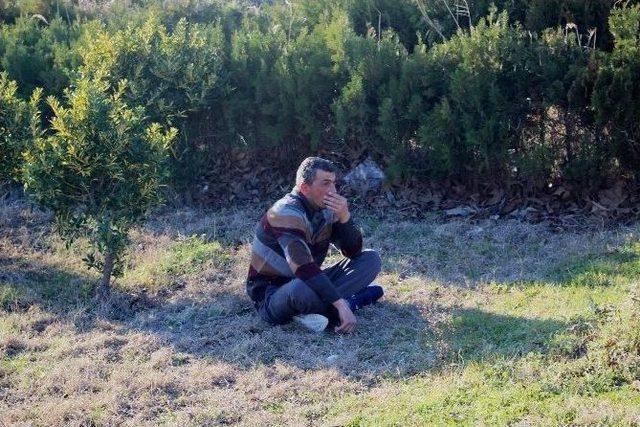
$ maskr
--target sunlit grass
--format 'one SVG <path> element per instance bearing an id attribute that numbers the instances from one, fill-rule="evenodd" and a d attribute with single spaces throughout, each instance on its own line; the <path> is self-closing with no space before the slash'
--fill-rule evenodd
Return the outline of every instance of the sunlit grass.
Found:
<path id="1" fill-rule="evenodd" d="M 183 277 L 200 273 L 206 267 L 221 267 L 231 259 L 230 253 L 217 241 L 209 241 L 199 236 L 192 236 L 181 241 L 171 243 L 166 246 L 154 247 L 136 259 L 136 265 L 125 271 L 122 281 L 123 287 L 133 289 L 144 287 L 151 291 L 157 291 L 163 288 L 169 289 L 174 287 L 174 281 Z"/>
<path id="2" fill-rule="evenodd" d="M 473 289 L 461 290 L 457 304 L 444 303 L 451 311 L 451 318 L 443 326 L 442 339 L 446 349 L 439 369 L 406 381 L 390 382 L 384 389 L 393 390 L 381 398 L 370 394 L 350 397 L 333 407 L 334 419 L 346 425 L 440 425 L 444 424 L 503 425 L 518 423 L 543 425 L 592 424 L 636 425 L 640 420 L 640 395 L 637 382 L 640 377 L 640 296 L 637 281 L 640 276 L 640 245 L 633 243 L 599 257 L 589 256 L 566 268 L 561 281 L 535 282 L 492 283 Z"/>

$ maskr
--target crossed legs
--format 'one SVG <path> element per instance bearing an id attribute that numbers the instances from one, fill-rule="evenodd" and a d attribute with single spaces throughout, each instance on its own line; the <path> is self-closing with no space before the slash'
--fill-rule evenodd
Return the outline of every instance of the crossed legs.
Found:
<path id="1" fill-rule="evenodd" d="M 333 318 L 333 307 L 321 300 L 317 294 L 300 279 L 297 278 L 273 290 L 268 289 L 264 303 L 259 307 L 258 311 L 261 317 L 268 322 L 276 324 L 283 324 L 289 322 L 295 315 L 315 313 L 327 315 Z M 360 254 L 352 259 L 346 258 L 335 264 L 323 270 L 327 275 L 343 298 L 347 298 L 367 286 L 377 277 L 381 268 L 381 258 L 375 250 L 363 250 Z"/>

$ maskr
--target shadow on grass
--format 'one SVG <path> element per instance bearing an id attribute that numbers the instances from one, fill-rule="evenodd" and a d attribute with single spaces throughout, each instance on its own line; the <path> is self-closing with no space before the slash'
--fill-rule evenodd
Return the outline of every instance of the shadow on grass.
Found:
<path id="1" fill-rule="evenodd" d="M 0 256 L 0 286 L 2 309 L 26 309 L 31 305 L 38 305 L 56 317 L 74 323 L 78 329 L 86 332 L 99 327 L 100 319 L 116 322 L 126 330 L 157 336 L 188 358 L 224 361 L 244 370 L 258 366 L 290 365 L 303 370 L 334 369 L 347 376 L 373 382 L 410 376 L 432 370 L 456 356 L 465 360 L 484 359 L 497 355 L 516 357 L 531 351 L 544 351 L 547 343 L 554 333 L 567 326 L 561 322 L 505 316 L 472 309 L 457 309 L 447 312 L 435 308 L 433 312 L 421 310 L 417 305 L 384 300 L 357 313 L 359 321 L 356 333 L 346 336 L 327 331 L 321 334 L 310 333 L 294 323 L 281 326 L 271 326 L 260 320 L 242 289 L 211 283 L 211 297 L 203 301 L 151 299 L 115 291 L 108 309 L 96 305 L 90 298 L 97 277 L 66 272 L 49 265 L 28 265 L 19 259 Z M 447 317 L 451 322 L 439 320 Z"/>
<path id="2" fill-rule="evenodd" d="M 319 334 L 308 332 L 294 323 L 281 326 L 270 326 L 261 321 L 245 298 L 237 295 L 224 294 L 202 305 L 181 306 L 177 305 L 151 311 L 138 318 L 136 328 L 148 331 L 163 337 L 179 351 L 194 357 L 226 361 L 244 369 L 256 366 L 284 364 L 306 370 L 333 368 L 347 376 L 373 382 L 389 379 L 399 379 L 438 369 L 445 363 L 475 360 L 490 360 L 496 356 L 519 357 L 530 352 L 545 352 L 554 333 L 566 329 L 568 324 L 552 320 L 542 320 L 495 314 L 474 309 L 456 309 L 450 312 L 451 322 L 440 324 L 411 304 L 384 301 L 357 312 L 359 322 L 356 334 L 345 336 L 329 331 Z M 430 313 L 436 317 L 444 313 Z"/>
<path id="3" fill-rule="evenodd" d="M 55 265 L 0 254 L 0 312 L 26 312 L 32 307 L 38 307 L 50 315 L 62 320 L 71 322 L 79 330 L 88 331 L 96 326 L 96 321 L 101 318 L 118 321 L 126 321 L 140 311 L 148 309 L 161 301 L 154 301 L 143 294 L 126 293 L 118 289 L 113 289 L 108 304 L 101 304 L 94 300 L 95 288 L 98 284 L 99 276 L 90 272 L 82 273 L 61 268 Z"/>
<path id="4" fill-rule="evenodd" d="M 130 324 L 137 329 L 151 332 L 164 338 L 180 351 L 194 356 L 226 361 L 244 369 L 259 365 L 286 364 L 305 370 L 311 369 L 334 368 L 346 374 L 358 377 L 381 376 L 402 376 L 414 374 L 433 366 L 437 360 L 437 350 L 433 330 L 414 306 L 389 302 L 383 302 L 358 312 L 359 324 L 356 333 L 348 336 L 337 334 L 330 330 L 317 334 L 308 331 L 295 323 L 278 326 L 271 326 L 261 320 L 245 296 L 232 294 L 220 294 L 203 305 L 176 304 L 149 310 Z"/>
<path id="5" fill-rule="evenodd" d="M 519 357 L 531 352 L 543 353 L 547 351 L 550 341 L 556 333 L 565 330 L 570 323 L 547 319 L 535 319 L 491 313 L 476 309 L 453 309 L 451 313 L 451 321 L 444 331 L 444 337 L 450 350 L 448 360 L 464 362 L 485 360 L 498 356 L 510 358 Z"/>
<path id="6" fill-rule="evenodd" d="M 591 287 L 605 287 L 614 285 L 634 277 L 640 277 L 640 244 L 636 243 L 627 245 L 620 248 L 603 254 L 595 255 L 591 254 L 576 260 L 570 260 L 567 264 L 560 266 L 553 272 L 556 280 L 560 283 L 567 285 Z"/>
<path id="7" fill-rule="evenodd" d="M 433 330 L 415 306 L 386 301 L 361 310 L 358 315 L 360 321 L 357 332 L 349 337 L 332 333 L 312 334 L 294 323 L 281 326 L 270 326 L 259 318 L 243 289 L 210 283 L 211 295 L 207 300 L 197 302 L 187 298 L 182 300 L 142 297 L 115 291 L 108 307 L 100 307 L 92 301 L 91 296 L 97 277 L 64 271 L 52 265 L 24 261 L 18 257 L 0 256 L 0 310 L 13 311 L 26 311 L 32 306 L 37 306 L 57 319 L 74 324 L 77 329 L 87 333 L 101 325 L 100 319 L 115 322 L 126 330 L 159 337 L 173 348 L 189 357 L 225 361 L 245 370 L 260 365 L 286 364 L 305 370 L 331 368 L 356 377 L 377 377 L 410 375 L 430 368 L 437 360 L 437 347 Z"/>
<path id="8" fill-rule="evenodd" d="M 450 287 L 468 288 L 489 283 L 502 286 L 524 288 L 541 283 L 552 283 L 557 286 L 569 286 L 589 288 L 607 287 L 627 283 L 631 278 L 640 277 L 640 243 L 628 243 L 612 250 L 604 249 L 584 254 L 571 253 L 564 259 L 558 259 L 538 269 L 511 266 L 508 257 L 493 256 L 484 258 L 482 264 L 462 258 L 456 258 L 438 253 L 425 254 L 425 258 L 431 258 L 430 262 L 416 262 L 416 255 L 389 254 L 384 257 L 384 267 L 387 272 L 396 275 L 401 279 L 415 278 L 427 283 L 443 283 Z M 553 250 L 550 246 L 544 250 Z"/>
<path id="9" fill-rule="evenodd" d="M 35 304 L 40 305 L 49 310 L 61 314 L 67 313 L 71 307 L 79 306 L 89 303 L 94 284 L 98 280 L 95 276 L 80 274 L 61 269 L 56 266 L 24 260 L 18 257 L 7 256 L 0 254 L 0 308 L 7 310 L 19 310 Z"/>

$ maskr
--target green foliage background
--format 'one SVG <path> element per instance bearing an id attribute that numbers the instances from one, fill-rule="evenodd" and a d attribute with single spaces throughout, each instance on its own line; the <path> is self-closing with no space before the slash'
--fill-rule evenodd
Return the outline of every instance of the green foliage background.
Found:
<path id="1" fill-rule="evenodd" d="M 3 136 L 2 180 L 17 179 L 29 140 L 24 138 L 28 99 L 36 88 L 58 98 L 79 79 L 103 81 L 113 94 L 122 79 L 128 82 L 122 99 L 133 108 L 142 107 L 150 120 L 178 127 L 179 133 L 169 167 L 174 188 L 182 191 L 216 175 L 217 159 L 245 150 L 256 162 L 288 168 L 310 153 L 370 153 L 384 165 L 392 180 L 462 180 L 470 183 L 523 181 L 539 189 L 551 182 L 566 181 L 588 189 L 619 179 L 637 180 L 640 163 L 640 6 L 635 2 L 555 0 L 468 0 L 305 0 L 252 2 L 211 0 L 164 3 L 154 0 L 78 6 L 66 0 L 6 0 L 0 4 L 0 69 L 4 74 L 0 116 Z M 41 106 L 45 133 L 50 129 L 51 107 Z"/>

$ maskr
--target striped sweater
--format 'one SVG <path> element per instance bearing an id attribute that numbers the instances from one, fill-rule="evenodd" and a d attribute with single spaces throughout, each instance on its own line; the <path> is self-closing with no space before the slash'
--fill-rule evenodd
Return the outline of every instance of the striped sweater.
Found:
<path id="1" fill-rule="evenodd" d="M 296 277 L 302 280 L 319 295 L 322 300 L 328 303 L 334 302 L 341 297 L 331 281 L 321 269 L 330 244 L 334 244 L 347 257 L 352 258 L 362 251 L 362 234 L 351 219 L 343 224 L 339 222 L 335 213 L 328 209 L 314 209 L 309 201 L 296 188 L 274 204 L 262 217 L 256 226 L 247 283 L 247 293 L 254 302 L 259 303 L 265 298 L 265 292 L 269 286 L 280 286 Z"/>

